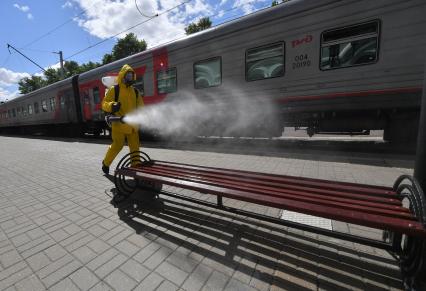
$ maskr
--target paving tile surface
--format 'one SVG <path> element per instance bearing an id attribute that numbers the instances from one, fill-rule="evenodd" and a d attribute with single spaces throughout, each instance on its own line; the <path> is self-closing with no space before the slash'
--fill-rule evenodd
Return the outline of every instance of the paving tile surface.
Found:
<path id="1" fill-rule="evenodd" d="M 125 203 L 117 207 L 110 202 L 114 187 L 112 180 L 102 175 L 100 167 L 107 145 L 76 140 L 46 140 L 35 138 L 9 137 L 0 136 L 0 290 L 315 290 L 402 290 L 401 275 L 396 261 L 386 252 L 288 228 L 166 197 L 149 203 L 141 199 L 143 193 L 137 192 Z M 350 163 L 357 157 L 349 157 L 346 162 L 326 161 L 247 155 L 148 148 L 144 150 L 154 159 L 210 166 L 388 186 L 401 174 L 412 174 L 412 169 Z M 225 199 L 224 204 L 279 218 L 283 214 L 281 210 Z M 331 220 L 332 229 L 380 238 L 381 232 Z M 164 190 L 215 203 L 215 197 L 191 191 L 165 186 Z M 127 151 L 126 147 L 116 159 L 111 169 Z"/>

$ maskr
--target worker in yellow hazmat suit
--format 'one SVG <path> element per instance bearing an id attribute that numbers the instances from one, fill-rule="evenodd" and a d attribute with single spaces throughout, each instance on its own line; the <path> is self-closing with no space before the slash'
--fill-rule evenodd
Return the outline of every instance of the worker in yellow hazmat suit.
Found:
<path id="1" fill-rule="evenodd" d="M 120 71 L 117 78 L 118 85 L 111 87 L 108 91 L 102 103 L 102 109 L 106 112 L 112 113 L 116 116 L 123 116 L 135 110 L 136 108 L 144 106 L 143 100 L 138 91 L 132 86 L 136 80 L 136 75 L 133 69 L 129 65 L 125 64 Z M 117 155 L 123 147 L 126 139 L 131 152 L 138 151 L 140 146 L 139 141 L 138 127 L 120 122 L 112 122 L 112 144 L 110 145 L 102 164 L 102 169 L 105 174 L 109 174 L 109 167 Z M 116 94 L 116 90 L 118 90 L 118 95 Z"/>

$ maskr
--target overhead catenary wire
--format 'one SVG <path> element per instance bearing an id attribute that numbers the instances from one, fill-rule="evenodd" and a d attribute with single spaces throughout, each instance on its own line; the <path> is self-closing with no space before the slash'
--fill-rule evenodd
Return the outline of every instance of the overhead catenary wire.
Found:
<path id="1" fill-rule="evenodd" d="M 141 25 L 150 21 L 154 19 L 155 18 L 150 18 L 148 19 L 143 21 L 136 24 L 105 39 L 94 44 L 79 51 L 64 59 L 65 60 L 67 60 L 92 48 L 109 40 L 121 34 Z M 194 0 L 186 0 L 188 1 L 183 1 L 183 2 L 158 14 L 156 17 L 158 17 L 162 15 L 167 14 L 171 11 L 188 3 Z"/>
<path id="2" fill-rule="evenodd" d="M 269 4 L 262 7 L 261 7 L 257 10 L 250 13 L 249 14 L 234 18 L 233 16 L 222 19 L 225 20 L 211 27 L 212 28 L 216 27 L 225 23 L 230 22 L 242 17 L 267 9 L 272 8 Z M 208 15 L 204 15 L 203 17 L 206 17 L 213 18 L 221 14 L 223 15 L 230 11 L 239 9 L 240 8 L 245 5 L 250 4 L 257 2 L 258 2 L 258 0 L 254 0 L 245 3 L 242 5 L 235 6 L 231 8 L 224 10 L 220 11 L 220 12 Z M 166 45 L 185 38 L 189 36 L 185 33 L 183 33 L 178 35 L 173 39 L 167 41 L 157 45 L 156 46 L 151 48 L 152 49 Z"/>
<path id="3" fill-rule="evenodd" d="M 64 60 L 68 60 L 75 56 L 84 52 L 107 41 L 108 41 L 121 34 L 132 29 L 150 21 L 157 17 L 168 13 L 173 10 L 186 4 L 193 0 L 187 0 L 158 14 L 154 17 L 148 19 L 138 23 L 105 39 L 87 47 L 79 51 L 64 59 Z M 234 6 L 228 9 L 215 13 L 208 15 L 203 16 L 205 17 L 209 17 L 213 18 L 221 14 L 223 15 L 231 11 L 236 10 L 240 8 L 245 5 L 255 3 L 259 0 L 252 0 L 254 1 L 249 1 L 243 4 Z M 154 47 L 164 46 L 163 45 L 174 42 L 186 37 L 187 35 L 184 33 L 173 39 L 160 44 Z M 270 4 L 264 6 L 249 14 L 265 9 L 270 8 Z M 238 18 L 227 18 L 224 20 L 228 20 L 232 21 Z M 228 21 L 224 21 L 212 27 L 215 27 L 222 24 Z M 36 74 L 41 72 L 39 70 Z"/>
<path id="4" fill-rule="evenodd" d="M 8 62 L 11 56 L 11 54 L 7 54 L 7 56 L 3 62 L 2 63 L 1 68 L 5 67 L 5 66 Z"/>
<path id="5" fill-rule="evenodd" d="M 135 0 L 135 5 L 139 13 L 143 16 L 148 18 L 152 18 L 158 16 L 158 13 L 157 13 L 152 16 L 145 15 L 139 8 L 138 3 L 137 5 L 137 0 Z"/>
<path id="6" fill-rule="evenodd" d="M 45 33 L 38 37 L 32 41 L 23 46 L 22 48 L 26 48 L 37 42 L 43 38 L 51 34 L 55 31 L 59 29 L 69 23 L 73 21 L 74 21 L 75 17 L 78 17 L 82 15 L 87 13 L 87 9 L 81 12 L 73 17 L 62 23 Z M 91 7 L 97 3 L 94 3 Z"/>
<path id="7" fill-rule="evenodd" d="M 75 53 L 69 57 L 63 60 L 67 60 L 83 52 L 115 37 L 121 34 L 145 23 L 161 15 L 166 14 L 175 9 L 186 4 L 187 3 L 193 0 L 189 0 L 181 3 L 152 17 L 114 35 L 106 39 L 88 47 Z M 229 9 L 220 11 L 220 12 L 203 16 L 213 18 L 221 14 L 223 15 L 231 11 L 236 10 L 240 8 L 245 5 L 254 3 L 259 1 L 258 0 L 254 0 L 245 3 L 241 5 L 234 6 Z M 31 42 L 22 48 L 25 48 L 45 37 L 73 20 L 75 18 L 71 18 L 71 19 L 63 23 L 46 33 Z M 162 46 L 169 43 L 179 40 L 186 37 L 188 35 L 184 34 L 183 35 L 158 45 L 158 46 Z M 3 63 L 2 68 L 9 60 L 11 55 L 9 54 Z M 271 7 L 268 5 L 255 10 L 257 11 L 265 9 Z M 33 76 L 40 74 L 43 71 L 39 71 L 30 75 Z M 223 21 L 212 27 L 215 27 L 224 23 L 228 21 Z M 83 11 L 76 16 L 79 16 L 86 13 L 88 11 Z M 232 18 L 230 21 L 237 19 L 238 18 Z M 42 52 L 48 52 L 46 51 L 38 50 Z M 27 49 L 31 50 L 38 51 L 33 49 Z M 147 18 L 149 16 L 143 15 Z M 229 17 L 224 20 L 230 19 Z M 137 6 L 136 2 L 135 0 L 136 8 Z M 255 13 L 253 12 L 248 14 Z"/>

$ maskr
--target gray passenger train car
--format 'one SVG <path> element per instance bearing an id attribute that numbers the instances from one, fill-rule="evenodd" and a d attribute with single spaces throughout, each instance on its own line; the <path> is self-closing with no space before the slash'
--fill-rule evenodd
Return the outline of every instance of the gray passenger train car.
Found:
<path id="1" fill-rule="evenodd" d="M 256 135 L 279 136 L 284 126 L 306 127 L 310 135 L 320 132 L 348 133 L 365 133 L 373 129 L 384 129 L 386 140 L 399 141 L 412 140 L 416 137 L 425 65 L 426 39 L 426 0 L 401 0 L 293 0 L 187 37 L 98 68 L 80 75 L 74 85 L 68 80 L 73 90 L 76 107 L 80 106 L 80 116 L 74 116 L 85 131 L 97 131 L 104 126 L 100 103 L 105 93 L 105 88 L 100 81 L 102 76 L 116 74 L 121 66 L 126 63 L 134 67 L 138 75 L 137 87 L 144 92 L 146 105 L 162 102 L 178 102 L 190 94 L 202 102 L 229 102 L 228 111 L 239 115 L 242 108 L 250 108 L 232 102 L 239 100 L 262 108 L 262 101 L 274 107 L 270 114 L 257 118 L 258 122 L 251 121 L 248 128 L 239 127 L 231 134 L 238 135 Z M 231 113 L 224 120 L 210 120 L 207 127 L 201 127 L 205 134 L 221 134 L 236 122 Z M 9 116 L 4 117 L 5 107 L 13 107 L 14 102 L 0 106 L 0 127 L 23 125 L 22 121 Z M 12 101 L 17 103 L 29 97 L 25 96 Z"/>
<path id="2" fill-rule="evenodd" d="M 0 106 L 0 128 L 2 131 L 19 133 L 36 133 L 46 131 L 54 135 L 65 134 L 72 136 L 77 135 L 80 130 L 81 125 L 80 121 L 80 105 L 75 97 L 78 93 L 73 85 L 77 82 L 76 76 L 47 86 L 29 93 L 5 103 Z"/>

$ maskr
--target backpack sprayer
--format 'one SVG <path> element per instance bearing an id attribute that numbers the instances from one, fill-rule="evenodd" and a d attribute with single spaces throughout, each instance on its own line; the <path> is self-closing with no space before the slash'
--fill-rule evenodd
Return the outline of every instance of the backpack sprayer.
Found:
<path id="1" fill-rule="evenodd" d="M 118 101 L 119 93 L 119 88 L 116 76 L 104 76 L 106 77 L 102 77 L 102 82 L 108 89 L 112 87 L 115 87 L 114 93 L 115 93 L 114 99 L 116 103 Z M 110 128 L 113 122 L 120 122 L 125 123 L 123 120 L 124 116 L 116 116 L 111 113 L 107 113 L 105 116 L 105 121 Z M 134 87 L 136 99 L 137 98 L 139 94 L 138 91 Z"/>
<path id="2" fill-rule="evenodd" d="M 117 77 L 115 76 L 104 76 L 106 77 L 102 77 L 102 83 L 103 83 L 105 87 L 110 88 L 117 85 Z M 110 128 L 113 122 L 122 122 L 124 116 L 114 116 L 114 115 L 110 113 L 105 115 L 105 121 Z M 105 93 L 106 94 L 107 90 Z"/>

